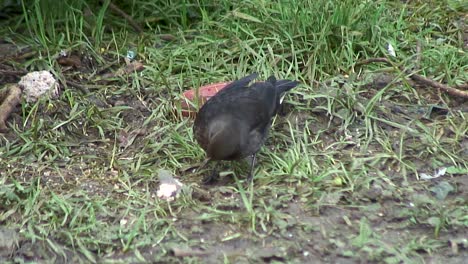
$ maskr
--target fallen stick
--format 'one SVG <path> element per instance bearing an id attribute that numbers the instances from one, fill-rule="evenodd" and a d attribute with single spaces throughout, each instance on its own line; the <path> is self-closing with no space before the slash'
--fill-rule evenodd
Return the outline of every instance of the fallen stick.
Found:
<path id="1" fill-rule="evenodd" d="M 20 87 L 16 84 L 9 85 L 5 85 L 4 89 L 0 90 L 0 132 L 6 132 L 8 129 L 6 125 L 6 122 L 11 113 L 20 102 L 21 100 L 21 95 L 22 91 Z"/>
<path id="2" fill-rule="evenodd" d="M 468 98 L 468 91 L 464 91 L 451 87 L 428 78 L 400 67 L 395 66 L 393 62 L 386 58 L 372 58 L 360 61 L 354 65 L 358 66 L 378 62 L 385 63 L 391 66 L 398 68 L 407 74 L 410 78 L 419 83 L 436 88 L 440 89 L 446 92 L 451 95 L 466 98 Z M 464 85 L 457 86 L 461 88 L 467 86 L 467 84 L 463 84 Z"/>

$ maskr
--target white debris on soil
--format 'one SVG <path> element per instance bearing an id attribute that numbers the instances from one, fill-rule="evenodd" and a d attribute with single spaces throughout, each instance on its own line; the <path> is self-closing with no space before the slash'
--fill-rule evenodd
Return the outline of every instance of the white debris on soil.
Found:
<path id="1" fill-rule="evenodd" d="M 160 181 L 160 185 L 158 190 L 157 193 L 157 197 L 165 200 L 170 201 L 174 200 L 176 196 L 180 193 L 182 186 L 183 186 L 181 182 L 176 179 L 172 176 L 172 173 L 166 170 L 159 170 L 158 172 L 158 176 Z"/>
<path id="2" fill-rule="evenodd" d="M 396 57 L 396 53 L 394 48 L 392 44 L 390 43 L 388 43 L 387 48 L 388 52 L 391 56 Z"/>
<path id="3" fill-rule="evenodd" d="M 429 180 L 434 179 L 439 177 L 444 176 L 447 170 L 447 168 L 445 167 L 441 167 L 443 168 L 440 168 L 436 171 L 435 171 L 433 175 L 432 175 L 425 173 L 419 173 L 420 179 L 425 180 Z"/>
<path id="4" fill-rule="evenodd" d="M 25 97 L 27 102 L 33 102 L 37 101 L 39 97 L 46 93 L 53 97 L 57 96 L 59 87 L 58 83 L 50 72 L 46 71 L 34 71 L 36 72 L 31 72 L 22 77 L 18 84 L 21 88 Z"/>

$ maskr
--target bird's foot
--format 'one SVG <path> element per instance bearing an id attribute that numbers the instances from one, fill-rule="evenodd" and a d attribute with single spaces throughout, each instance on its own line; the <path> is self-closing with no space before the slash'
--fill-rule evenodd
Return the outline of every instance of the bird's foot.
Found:
<path id="1" fill-rule="evenodd" d="M 253 176 L 254 176 L 252 172 L 248 174 L 250 175 L 247 176 L 247 181 L 250 185 L 251 182 L 253 182 Z"/>
<path id="2" fill-rule="evenodd" d="M 207 175 L 202 179 L 202 183 L 205 185 L 213 184 L 215 182 L 219 179 L 219 173 L 217 171 L 213 171 L 211 174 Z"/>

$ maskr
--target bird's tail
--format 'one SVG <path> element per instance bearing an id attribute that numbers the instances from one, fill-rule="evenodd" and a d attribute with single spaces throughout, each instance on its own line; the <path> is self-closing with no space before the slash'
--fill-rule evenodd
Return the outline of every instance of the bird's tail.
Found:
<path id="1" fill-rule="evenodd" d="M 275 86 L 278 91 L 280 95 L 290 90 L 298 85 L 299 83 L 298 81 L 284 80 L 275 80 L 277 79 L 273 76 L 270 76 L 267 81 L 271 83 Z"/>

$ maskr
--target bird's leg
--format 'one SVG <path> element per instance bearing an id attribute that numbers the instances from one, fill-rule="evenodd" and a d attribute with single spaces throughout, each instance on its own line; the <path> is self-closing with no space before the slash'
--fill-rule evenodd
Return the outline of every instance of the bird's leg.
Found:
<path id="1" fill-rule="evenodd" d="M 253 180 L 254 167 L 256 162 L 256 153 L 254 153 L 251 157 L 251 166 L 249 174 L 247 178 L 249 182 L 252 182 Z"/>
<path id="2" fill-rule="evenodd" d="M 201 170 L 202 169 L 210 162 L 211 158 L 206 158 L 198 168 L 198 170 Z"/>
<path id="3" fill-rule="evenodd" d="M 218 162 L 216 162 L 216 163 L 212 170 L 212 173 L 204 177 L 202 181 L 203 184 L 209 184 L 214 182 L 219 176 L 218 172 L 217 171 Z"/>

